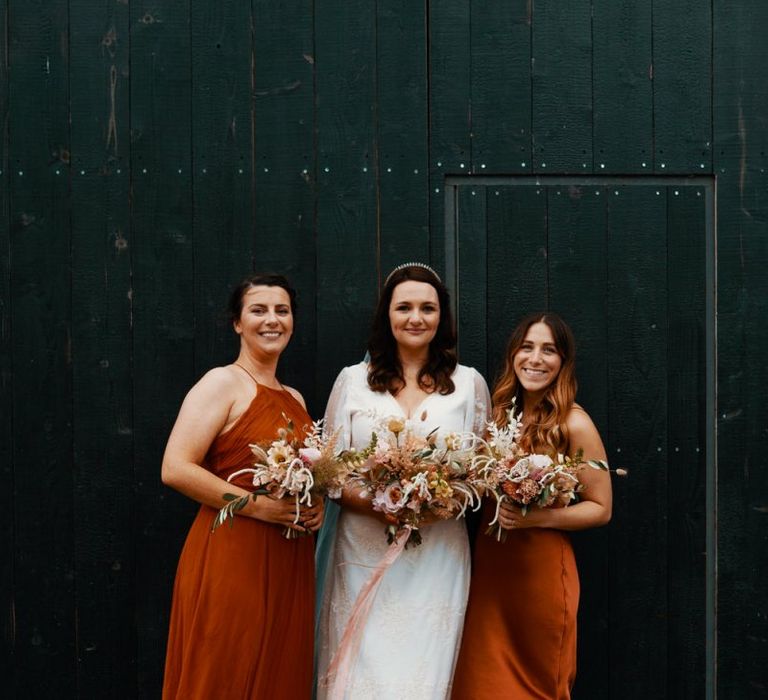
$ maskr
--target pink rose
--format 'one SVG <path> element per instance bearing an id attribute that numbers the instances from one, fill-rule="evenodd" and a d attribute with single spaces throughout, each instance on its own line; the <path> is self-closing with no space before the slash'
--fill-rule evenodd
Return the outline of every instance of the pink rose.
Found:
<path id="1" fill-rule="evenodd" d="M 387 513 L 395 513 L 402 509 L 403 505 L 403 492 L 399 485 L 395 483 L 388 486 L 382 491 L 377 492 L 372 501 L 373 509 L 379 511 Z"/>
<path id="2" fill-rule="evenodd" d="M 301 448 L 298 450 L 301 460 L 306 464 L 311 465 L 317 462 L 321 458 L 321 453 L 318 449 L 314 448 Z"/>

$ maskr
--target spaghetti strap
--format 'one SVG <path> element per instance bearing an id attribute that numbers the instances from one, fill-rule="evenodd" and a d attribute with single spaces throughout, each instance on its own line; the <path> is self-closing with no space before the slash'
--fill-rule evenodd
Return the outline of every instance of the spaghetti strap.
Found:
<path id="1" fill-rule="evenodd" d="M 242 365 L 236 362 L 232 363 L 246 372 L 251 379 L 255 382 L 258 387 L 260 384 L 253 374 L 247 369 Z"/>
<path id="2" fill-rule="evenodd" d="M 278 381 L 280 388 L 279 390 L 259 382 L 256 378 L 251 372 L 238 362 L 234 362 L 233 365 L 239 367 L 248 374 L 258 387 L 263 387 L 263 388 L 275 391 L 287 391 L 283 385 Z"/>

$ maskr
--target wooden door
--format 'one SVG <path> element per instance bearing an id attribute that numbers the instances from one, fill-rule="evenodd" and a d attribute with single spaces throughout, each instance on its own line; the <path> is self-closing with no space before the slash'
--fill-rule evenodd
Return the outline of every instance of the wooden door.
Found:
<path id="1" fill-rule="evenodd" d="M 711 395 L 712 359 L 707 350 L 712 334 L 712 221 L 712 182 L 706 179 L 596 178 L 465 178 L 450 179 L 447 196 L 447 259 L 456 292 L 461 361 L 477 367 L 492 382 L 500 366 L 509 334 L 521 316 L 536 310 L 555 310 L 572 325 L 578 345 L 579 401 L 592 416 L 603 436 L 612 466 L 629 468 L 630 478 L 614 481 L 614 518 L 608 527 L 574 536 L 582 584 L 579 626 L 579 673 L 574 698 L 700 698 L 711 678 L 707 663 L 714 617 L 707 602 L 713 579 L 709 571 L 713 555 L 706 506 L 713 479 L 713 451 L 705 429 L 714 409 L 702 397 Z"/>

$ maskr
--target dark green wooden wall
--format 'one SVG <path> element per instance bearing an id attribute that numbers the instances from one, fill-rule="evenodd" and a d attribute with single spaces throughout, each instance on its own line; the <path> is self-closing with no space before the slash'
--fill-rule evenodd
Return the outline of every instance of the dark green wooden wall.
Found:
<path id="1" fill-rule="evenodd" d="M 579 673 L 573 695 L 577 698 L 702 698 L 706 691 L 707 631 L 714 628 L 713 612 L 707 604 L 707 556 L 715 552 L 707 536 L 707 499 L 714 483 L 713 462 L 706 438 L 706 389 L 715 378 L 707 369 L 708 327 L 714 314 L 712 280 L 707 280 L 706 256 L 713 252 L 714 231 L 708 220 L 714 208 L 714 183 L 712 177 L 540 176 L 450 176 L 446 234 L 457 243 L 448 253 L 458 259 L 460 357 L 488 376 L 497 375 L 511 320 L 519 317 L 522 309 L 553 309 L 568 319 L 578 340 L 579 400 L 599 426 L 612 465 L 630 467 L 630 484 L 617 480 L 611 527 L 574 534 L 583 589 L 579 612 Z"/>
<path id="2" fill-rule="evenodd" d="M 765 173 L 768 135 L 768 6 L 761 0 L 573 0 L 567 3 L 550 0 L 253 0 L 249 3 L 202 0 L 0 0 L 0 514 L 3 530 L 0 576 L 4 688 L 19 697 L 157 697 L 161 677 L 170 591 L 177 555 L 194 507 L 159 484 L 159 464 L 165 440 L 184 392 L 208 367 L 231 360 L 235 345 L 222 310 L 229 285 L 253 269 L 286 271 L 300 289 L 299 329 L 284 363 L 285 378 L 300 388 L 317 415 L 338 368 L 358 359 L 381 275 L 403 259 L 428 259 L 445 270 L 445 176 L 535 175 L 710 176 L 717 182 L 717 503 L 707 514 L 717 533 L 717 697 L 737 700 L 768 695 L 764 661 L 768 654 L 768 539 L 764 448 L 768 423 L 765 319 L 768 315 L 768 178 Z M 624 577 L 630 590 L 607 590 L 606 581 L 582 581 L 590 606 L 597 586 L 611 596 L 626 595 L 664 639 L 643 641 L 634 665 L 632 627 L 592 630 L 584 643 L 599 647 L 604 668 L 581 668 L 579 697 L 597 697 L 595 689 L 609 687 L 610 697 L 690 697 L 703 686 L 701 665 L 676 668 L 669 650 L 686 644 L 683 631 L 655 619 L 655 592 Z M 668 293 L 654 297 L 671 319 L 687 310 L 685 275 L 701 270 L 703 250 L 690 244 L 699 231 L 684 211 L 667 218 L 669 231 L 685 231 L 667 261 Z M 643 518 L 677 516 L 668 527 L 692 527 L 670 453 L 665 514 L 630 506 L 595 542 L 621 540 L 617 528 L 642 533 L 640 558 L 650 555 Z M 514 318 L 540 297 L 498 292 L 476 320 L 496 350 Z M 584 298 L 602 343 L 587 338 L 595 363 L 623 351 L 622 338 L 611 339 L 598 305 L 621 312 L 621 297 L 584 286 L 573 293 Z M 685 414 L 702 416 L 702 392 L 683 379 L 664 410 L 682 436 L 707 429 Z M 648 255 L 653 242 L 620 235 L 609 253 L 625 273 L 659 274 Z M 670 568 L 665 596 L 678 596 L 707 566 Z M 565 247 L 574 230 L 596 245 L 565 206 L 553 205 Z M 626 396 L 643 404 L 659 387 L 653 371 L 641 375 L 648 391 L 629 381 Z M 535 210 L 513 202 L 493 216 L 515 218 L 536 227 Z M 642 446 L 650 439 L 653 425 L 627 424 L 627 439 Z M 519 249 L 526 270 L 546 269 L 537 250 Z M 626 220 L 625 234 L 648 213 L 640 196 Z M 478 284 L 459 301 L 471 305 L 495 286 Z M 633 481 L 621 485 L 620 503 L 631 499 Z M 628 681 L 604 684 L 602 673 Z"/>

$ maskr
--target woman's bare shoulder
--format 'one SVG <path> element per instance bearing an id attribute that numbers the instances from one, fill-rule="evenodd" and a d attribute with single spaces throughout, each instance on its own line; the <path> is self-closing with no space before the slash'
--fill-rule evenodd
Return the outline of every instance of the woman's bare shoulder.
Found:
<path id="1" fill-rule="evenodd" d="M 200 378 L 187 394 L 187 399 L 227 403 L 232 403 L 239 387 L 241 386 L 241 381 L 232 365 L 211 368 Z"/>
<path id="2" fill-rule="evenodd" d="M 575 433 L 582 433 L 594 431 L 596 432 L 596 428 L 591 418 L 584 408 L 575 403 L 570 410 L 566 418 L 566 424 L 569 431 L 572 435 Z"/>

